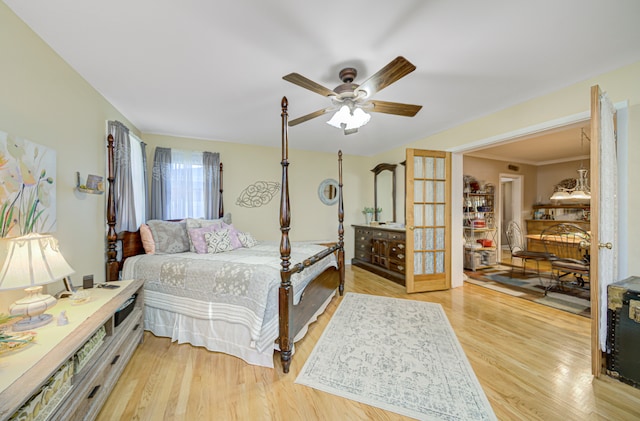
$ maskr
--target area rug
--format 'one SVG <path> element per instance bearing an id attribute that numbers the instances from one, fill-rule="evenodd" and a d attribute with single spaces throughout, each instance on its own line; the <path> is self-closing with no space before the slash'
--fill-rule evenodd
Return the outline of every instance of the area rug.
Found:
<path id="1" fill-rule="evenodd" d="M 496 420 L 495 415 L 440 304 L 353 293 L 347 293 L 317 343 L 297 378 L 296 383 L 403 415 L 422 420 Z"/>
<path id="2" fill-rule="evenodd" d="M 512 272 L 510 267 L 501 265 L 494 268 L 476 271 L 464 271 L 467 276 L 466 282 L 522 298 L 568 312 L 590 318 L 590 303 L 589 290 L 578 286 L 566 285 L 560 289 L 555 288 L 544 294 L 545 288 L 552 284 L 552 280 L 543 272 L 540 277 L 536 272 L 527 271 L 523 273 L 521 269 L 516 269 Z"/>

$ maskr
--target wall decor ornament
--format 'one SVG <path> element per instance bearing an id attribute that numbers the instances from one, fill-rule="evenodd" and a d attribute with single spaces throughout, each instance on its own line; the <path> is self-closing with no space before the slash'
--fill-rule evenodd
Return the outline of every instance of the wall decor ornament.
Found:
<path id="1" fill-rule="evenodd" d="M 46 233 L 56 231 L 56 185 L 55 181 L 56 169 L 56 151 L 46 147 L 14 135 L 0 131 L 0 237 L 12 237 L 25 235 L 33 232 Z"/>
<path id="2" fill-rule="evenodd" d="M 238 206 L 250 208 L 260 207 L 265 205 L 271 201 L 277 194 L 280 190 L 280 183 L 267 181 L 258 181 L 253 184 L 245 188 L 240 194 L 236 202 Z"/>

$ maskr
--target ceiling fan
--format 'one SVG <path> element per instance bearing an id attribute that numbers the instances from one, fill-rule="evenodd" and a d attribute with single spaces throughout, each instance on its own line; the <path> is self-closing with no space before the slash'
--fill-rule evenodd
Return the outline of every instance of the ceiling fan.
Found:
<path id="1" fill-rule="evenodd" d="M 357 70 L 353 68 L 344 68 L 338 73 L 342 84 L 331 90 L 297 73 L 290 73 L 282 78 L 287 81 L 319 94 L 330 98 L 333 105 L 289 121 L 288 126 L 294 126 L 320 116 L 326 113 L 338 110 L 332 119 L 327 123 L 344 130 L 345 135 L 357 132 L 359 128 L 368 122 L 370 117 L 365 111 L 390 114 L 411 117 L 415 116 L 422 106 L 409 104 L 374 100 L 369 99 L 375 94 L 415 70 L 417 68 L 402 56 L 398 56 L 372 76 L 359 85 L 353 82 L 357 75 Z"/>

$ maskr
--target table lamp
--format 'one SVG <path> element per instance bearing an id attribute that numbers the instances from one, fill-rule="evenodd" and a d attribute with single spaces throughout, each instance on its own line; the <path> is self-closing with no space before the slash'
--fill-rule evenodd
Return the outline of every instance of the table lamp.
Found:
<path id="1" fill-rule="evenodd" d="M 42 293 L 42 285 L 54 282 L 74 273 L 58 249 L 58 242 L 53 236 L 46 234 L 31 233 L 21 237 L 7 238 L 1 240 L 0 258 L 3 262 L 0 272 L 0 290 L 24 289 L 28 296 L 13 303 L 10 307 L 10 315 L 17 316 L 23 316 L 23 319 L 11 325 L 14 331 L 30 330 L 47 324 L 52 321 L 53 315 L 43 313 L 55 305 L 57 301 L 52 295 Z"/>

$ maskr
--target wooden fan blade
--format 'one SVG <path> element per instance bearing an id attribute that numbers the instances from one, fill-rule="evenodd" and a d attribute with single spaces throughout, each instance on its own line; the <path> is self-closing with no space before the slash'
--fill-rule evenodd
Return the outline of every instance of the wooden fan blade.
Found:
<path id="1" fill-rule="evenodd" d="M 288 125 L 291 127 L 307 121 L 320 116 L 332 110 L 331 108 L 327 108 L 319 110 L 303 116 L 295 119 L 288 122 Z"/>
<path id="2" fill-rule="evenodd" d="M 399 56 L 365 81 L 356 89 L 356 93 L 363 90 L 366 94 L 365 98 L 373 95 L 393 83 L 415 70 L 417 68 L 402 56 Z"/>
<path id="3" fill-rule="evenodd" d="M 373 108 L 367 110 L 367 111 L 383 113 L 412 117 L 416 115 L 418 111 L 422 108 L 422 106 L 409 104 L 400 103 L 383 101 L 371 100 L 370 103 L 373 104 Z"/>
<path id="4" fill-rule="evenodd" d="M 337 94 L 335 92 L 297 73 L 290 73 L 282 78 L 287 81 L 314 92 L 324 96 L 334 96 Z"/>

